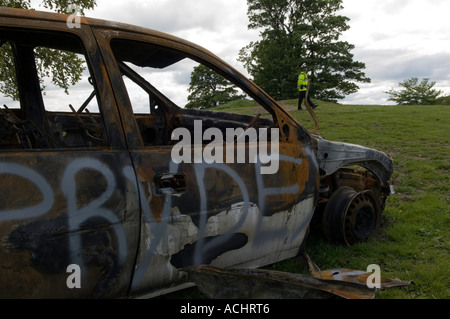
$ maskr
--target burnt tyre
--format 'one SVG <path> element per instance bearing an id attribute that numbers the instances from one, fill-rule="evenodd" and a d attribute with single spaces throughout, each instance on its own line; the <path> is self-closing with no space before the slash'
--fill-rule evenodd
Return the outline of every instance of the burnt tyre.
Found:
<path id="1" fill-rule="evenodd" d="M 378 230 L 381 218 L 381 205 L 375 193 L 369 190 L 358 192 L 351 187 L 346 186 L 342 186 L 333 193 L 328 202 L 323 213 L 322 221 L 322 225 L 325 236 L 329 241 L 344 243 L 349 246 L 359 242 L 365 241 Z"/>

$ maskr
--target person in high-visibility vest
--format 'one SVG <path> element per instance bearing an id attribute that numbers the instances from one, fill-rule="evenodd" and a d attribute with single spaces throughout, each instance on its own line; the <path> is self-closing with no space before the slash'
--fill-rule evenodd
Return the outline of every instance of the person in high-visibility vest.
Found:
<path id="1" fill-rule="evenodd" d="M 309 80 L 307 72 L 308 71 L 306 67 L 302 67 L 301 72 L 298 78 L 297 87 L 299 92 L 298 109 L 298 110 L 302 110 L 302 103 L 305 98 L 308 87 Z M 310 95 L 308 93 L 307 101 L 312 108 L 315 109 L 318 105 L 314 104 L 310 99 Z"/>

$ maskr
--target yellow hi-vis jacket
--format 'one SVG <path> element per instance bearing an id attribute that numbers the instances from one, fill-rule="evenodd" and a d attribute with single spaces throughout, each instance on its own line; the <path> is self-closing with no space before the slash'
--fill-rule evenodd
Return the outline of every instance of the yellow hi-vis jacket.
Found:
<path id="1" fill-rule="evenodd" d="M 308 86 L 308 76 L 305 72 L 301 72 L 299 76 L 297 86 L 299 91 L 306 91 Z"/>

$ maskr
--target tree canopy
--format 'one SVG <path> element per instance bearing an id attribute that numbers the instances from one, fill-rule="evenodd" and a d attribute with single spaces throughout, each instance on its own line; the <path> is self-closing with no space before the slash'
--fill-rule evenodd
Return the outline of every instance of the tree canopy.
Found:
<path id="1" fill-rule="evenodd" d="M 41 0 L 40 5 L 45 8 L 59 13 L 63 13 L 72 14 L 75 7 L 76 7 L 80 14 L 84 16 L 84 10 L 89 9 L 93 9 L 96 5 L 96 0 Z M 38 9 L 32 7 L 32 0 L 0 0 L 0 6 L 19 8 L 28 9 Z"/>
<path id="2" fill-rule="evenodd" d="M 255 82 L 276 99 L 295 98 L 298 94 L 296 85 L 301 66 L 306 65 L 310 71 L 311 86 L 310 93 L 316 98 L 329 101 L 335 101 L 356 92 L 359 88 L 355 82 L 370 82 L 363 72 L 365 64 L 353 60 L 353 53 L 354 45 L 338 40 L 342 33 L 350 28 L 347 24 L 349 18 L 335 14 L 343 8 L 341 0 L 247 0 L 248 5 L 249 29 L 262 29 L 260 35 L 262 39 L 256 42 L 252 42 L 240 50 L 239 59 L 243 63 Z"/>
<path id="3" fill-rule="evenodd" d="M 212 108 L 218 105 L 234 100 L 243 98 L 243 95 L 239 95 L 237 90 L 232 86 L 230 82 L 217 73 L 202 65 L 196 66 L 191 74 L 190 86 L 188 90 L 190 93 L 188 97 L 188 102 L 185 108 L 190 108 L 203 109 Z"/>
<path id="4" fill-rule="evenodd" d="M 440 103 L 440 99 L 440 95 L 444 92 L 434 89 L 433 88 L 437 82 L 428 82 L 431 80 L 428 78 L 423 78 L 419 83 L 419 79 L 417 77 L 413 77 L 405 80 L 398 84 L 404 89 L 398 90 L 392 89 L 386 92 L 391 97 L 387 100 L 395 102 L 399 105 L 432 105 Z"/>
<path id="5" fill-rule="evenodd" d="M 53 84 L 64 89 L 68 94 L 68 88 L 79 81 L 84 70 L 84 60 L 79 58 L 75 53 L 57 51 L 47 48 L 36 48 L 35 54 L 39 77 L 41 82 L 42 90 L 46 87 L 42 85 L 44 77 L 50 77 Z M 3 42 L 0 46 L 0 92 L 17 101 L 19 97 L 14 68 L 9 67 L 14 64 L 12 48 Z M 41 5 L 45 8 L 61 13 L 71 14 L 75 13 L 83 15 L 85 9 L 93 9 L 96 5 L 96 0 L 41 0 Z M 0 6 L 28 9 L 37 9 L 32 7 L 32 0 L 0 0 Z"/>

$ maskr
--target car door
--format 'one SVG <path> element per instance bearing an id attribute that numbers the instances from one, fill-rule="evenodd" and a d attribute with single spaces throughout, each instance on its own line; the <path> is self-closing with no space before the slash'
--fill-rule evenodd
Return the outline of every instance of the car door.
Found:
<path id="1" fill-rule="evenodd" d="M 127 294 L 135 261 L 139 230 L 140 214 L 136 181 L 109 81 L 105 75 L 103 61 L 89 27 L 84 25 L 69 30 L 63 17 L 47 20 L 44 13 L 31 19 L 7 14 L 0 19 L 0 42 L 11 58 L 10 68 L 17 76 L 19 102 L 2 98 L 0 117 L 0 298 L 90 298 L 123 296 Z M 68 94 L 50 83 L 41 93 L 43 79 L 38 74 L 44 55 L 54 53 L 54 62 L 72 59 L 85 68 L 77 87 L 69 87 Z"/>
<path id="2" fill-rule="evenodd" d="M 228 65 L 201 48 L 177 38 L 143 29 L 134 32 L 123 27 L 111 31 L 100 28 L 94 30 L 108 68 L 125 128 L 128 144 L 139 183 L 142 217 L 139 251 L 130 294 L 139 294 L 150 290 L 163 289 L 182 279 L 181 268 L 196 264 L 210 264 L 222 267 L 240 266 L 257 267 L 295 256 L 305 236 L 317 199 L 318 168 L 313 151 L 312 140 L 306 131 L 253 84 Z M 182 108 L 174 100 L 182 93 L 181 89 L 170 90 L 173 83 L 186 67 L 190 67 L 199 63 L 216 71 L 261 103 L 269 118 Z M 165 79 L 161 70 L 167 70 L 170 80 Z"/>

